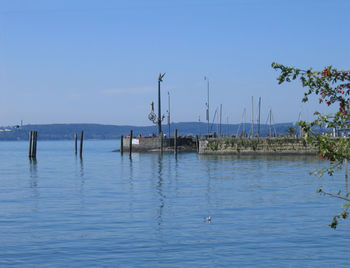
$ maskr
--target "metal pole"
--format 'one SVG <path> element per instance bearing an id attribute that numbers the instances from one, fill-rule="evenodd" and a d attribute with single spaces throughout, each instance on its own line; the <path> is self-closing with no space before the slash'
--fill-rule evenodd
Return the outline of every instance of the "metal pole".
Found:
<path id="1" fill-rule="evenodd" d="M 229 116 L 227 116 L 227 137 L 230 137 L 230 131 L 229 120 Z"/>
<path id="2" fill-rule="evenodd" d="M 271 127 L 272 116 L 271 113 L 272 115 L 272 110 L 270 107 L 269 118 L 269 130 L 270 138 L 272 135 L 272 133 L 271 130 L 272 132 Z"/>
<path id="3" fill-rule="evenodd" d="M 199 122 L 198 127 L 199 125 L 198 129 L 199 137 L 201 137 L 201 133 L 200 126 L 201 126 L 200 121 L 200 115 L 198 121 Z"/>
<path id="4" fill-rule="evenodd" d="M 158 134 L 160 135 L 162 131 L 161 120 L 161 104 L 160 87 L 161 80 L 161 76 L 159 73 L 158 86 Z"/>
<path id="5" fill-rule="evenodd" d="M 160 88 L 160 84 L 163 80 L 161 79 L 164 77 L 165 73 L 163 74 L 160 73 L 158 79 L 158 134 L 160 135 L 161 131 L 162 133 L 162 128 L 161 124 L 162 120 L 161 109 L 161 101 Z"/>
<path id="6" fill-rule="evenodd" d="M 207 104 L 206 117 L 208 124 L 208 128 L 207 132 L 209 136 L 210 127 L 210 123 L 209 119 L 210 121 L 209 114 L 210 110 L 209 101 L 209 78 L 205 76 L 204 79 L 207 80 Z"/>
<path id="7" fill-rule="evenodd" d="M 168 135 L 170 139 L 170 94 L 168 91 Z"/>
<path id="8" fill-rule="evenodd" d="M 260 138 L 260 125 L 261 111 L 261 97 L 259 97 L 259 107 L 258 122 L 258 135 Z"/>
<path id="9" fill-rule="evenodd" d="M 208 135 L 209 133 L 209 129 L 210 121 L 209 123 L 210 112 L 209 97 L 209 78 L 207 84 L 208 99 Z"/>
<path id="10" fill-rule="evenodd" d="M 220 104 L 220 116 L 219 131 L 219 135 L 221 138 L 222 134 L 222 104 Z"/>
<path id="11" fill-rule="evenodd" d="M 254 136 L 254 100 L 252 95 L 252 139 Z"/>
<path id="12" fill-rule="evenodd" d="M 246 135 L 246 127 L 245 129 L 246 125 L 246 108 L 244 108 L 243 115 L 243 133 L 245 137 Z"/>

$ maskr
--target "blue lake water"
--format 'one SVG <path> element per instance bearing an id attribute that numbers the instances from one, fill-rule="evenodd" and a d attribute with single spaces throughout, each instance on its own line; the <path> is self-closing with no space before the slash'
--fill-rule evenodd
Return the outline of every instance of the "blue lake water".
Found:
<path id="1" fill-rule="evenodd" d="M 326 176 L 322 179 L 309 175 L 309 172 L 327 163 L 313 157 L 274 157 L 200 156 L 194 153 L 179 154 L 176 160 L 173 154 L 133 154 L 131 162 L 127 154 L 110 152 L 119 146 L 119 141 L 85 141 L 83 159 L 74 155 L 74 141 L 38 141 L 37 162 L 28 161 L 28 142 L 0 142 L 0 267 L 223 267 L 350 267 L 350 221 L 341 221 L 336 231 L 328 226 L 334 215 L 341 211 L 342 201 L 322 196 L 315 192 L 321 184 L 325 190 L 336 192 L 345 189 L 344 171 L 338 172 L 332 179 Z M 213 219 L 209 223 L 203 219 L 209 216 Z"/>

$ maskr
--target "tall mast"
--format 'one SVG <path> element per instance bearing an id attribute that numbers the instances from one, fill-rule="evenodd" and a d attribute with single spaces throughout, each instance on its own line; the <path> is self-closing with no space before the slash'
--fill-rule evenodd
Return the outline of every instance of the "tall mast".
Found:
<path id="1" fill-rule="evenodd" d="M 220 106 L 220 119 L 219 123 L 220 121 L 219 126 L 219 135 L 221 138 L 222 132 L 222 103 Z"/>
<path id="2" fill-rule="evenodd" d="M 260 125 L 261 111 L 261 97 L 259 97 L 259 105 L 258 120 L 258 135 L 260 138 Z"/>
<path id="3" fill-rule="evenodd" d="M 163 80 L 161 79 L 164 77 L 165 73 L 163 74 L 160 73 L 158 79 L 158 134 L 160 135 L 162 131 L 162 127 L 161 122 L 162 122 L 161 107 L 161 101 L 160 88 L 160 84 Z"/>
<path id="4" fill-rule="evenodd" d="M 170 132 L 171 134 L 170 129 L 170 94 L 168 91 L 168 119 L 167 117 L 168 125 L 168 136 L 170 139 Z"/>
<path id="5" fill-rule="evenodd" d="M 252 137 L 254 137 L 254 100 L 252 95 Z"/>
<path id="6" fill-rule="evenodd" d="M 207 80 L 207 99 L 206 108 L 207 106 L 206 113 L 206 117 L 208 125 L 207 135 L 208 134 L 209 136 L 210 128 L 209 113 L 209 78 L 205 76 L 204 79 L 205 80 Z"/>
<path id="7" fill-rule="evenodd" d="M 227 137 L 230 137 L 230 131 L 229 120 L 229 116 L 227 116 Z"/>
<path id="8" fill-rule="evenodd" d="M 246 135 L 246 108 L 244 108 L 243 115 L 243 123 L 244 121 L 243 126 L 243 132 L 245 137 Z"/>
<path id="9" fill-rule="evenodd" d="M 272 108 L 270 108 L 269 117 L 269 134 L 271 138 L 272 134 L 271 131 L 271 127 L 272 123 L 271 125 L 272 117 Z"/>
<path id="10" fill-rule="evenodd" d="M 201 137 L 201 132 L 200 128 L 201 124 L 199 123 L 201 123 L 200 119 L 200 115 L 199 114 L 198 121 L 198 128 L 199 132 L 197 133 L 199 133 L 199 137 Z"/>

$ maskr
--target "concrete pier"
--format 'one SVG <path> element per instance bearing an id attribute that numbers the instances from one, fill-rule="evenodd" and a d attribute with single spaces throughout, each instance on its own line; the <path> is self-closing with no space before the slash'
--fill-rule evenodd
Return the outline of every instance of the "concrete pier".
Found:
<path id="1" fill-rule="evenodd" d="M 203 139 L 199 141 L 199 154 L 293 154 L 312 155 L 316 155 L 318 151 L 316 147 L 306 143 L 304 139 L 291 138 L 287 137 L 279 137 L 277 138 L 255 138 L 251 139 L 245 138 L 241 139 L 233 138 L 215 138 Z"/>

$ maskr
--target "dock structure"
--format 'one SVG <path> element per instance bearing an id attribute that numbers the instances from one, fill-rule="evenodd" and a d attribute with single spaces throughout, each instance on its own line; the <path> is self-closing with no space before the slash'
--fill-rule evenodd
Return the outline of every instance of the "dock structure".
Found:
<path id="1" fill-rule="evenodd" d="M 200 139 L 197 137 L 177 137 L 177 130 L 174 131 L 175 136 L 170 138 L 162 137 L 158 136 L 154 137 L 135 137 L 130 140 L 129 136 L 123 138 L 123 147 L 121 150 L 130 152 L 129 144 L 132 144 L 132 152 L 171 152 L 176 155 L 179 152 L 196 152 L 203 155 L 208 154 L 218 155 L 225 154 L 236 154 L 269 155 L 273 154 L 278 155 L 283 155 L 287 154 L 292 155 L 317 155 L 318 149 L 314 146 L 305 142 L 305 140 L 300 138 L 284 137 L 256 138 L 238 138 L 216 137 L 204 138 Z"/>
<path id="2" fill-rule="evenodd" d="M 120 143 L 123 144 L 123 148 L 120 149 L 120 151 L 129 152 L 130 150 L 130 144 L 133 152 L 173 152 L 176 144 L 176 151 L 187 152 L 196 152 L 196 143 L 195 138 L 191 137 L 177 137 L 176 142 L 174 137 L 169 138 L 160 136 L 152 137 L 134 137 L 130 139 L 131 136 L 123 137 L 123 142 Z"/>
<path id="3" fill-rule="evenodd" d="M 217 138 L 203 139 L 199 141 L 199 154 L 244 154 L 263 155 L 269 154 L 282 155 L 286 154 L 305 155 L 316 155 L 318 151 L 316 147 L 312 145 L 307 143 L 304 139 L 299 138 L 283 137 L 273 137 L 271 138 Z"/>

